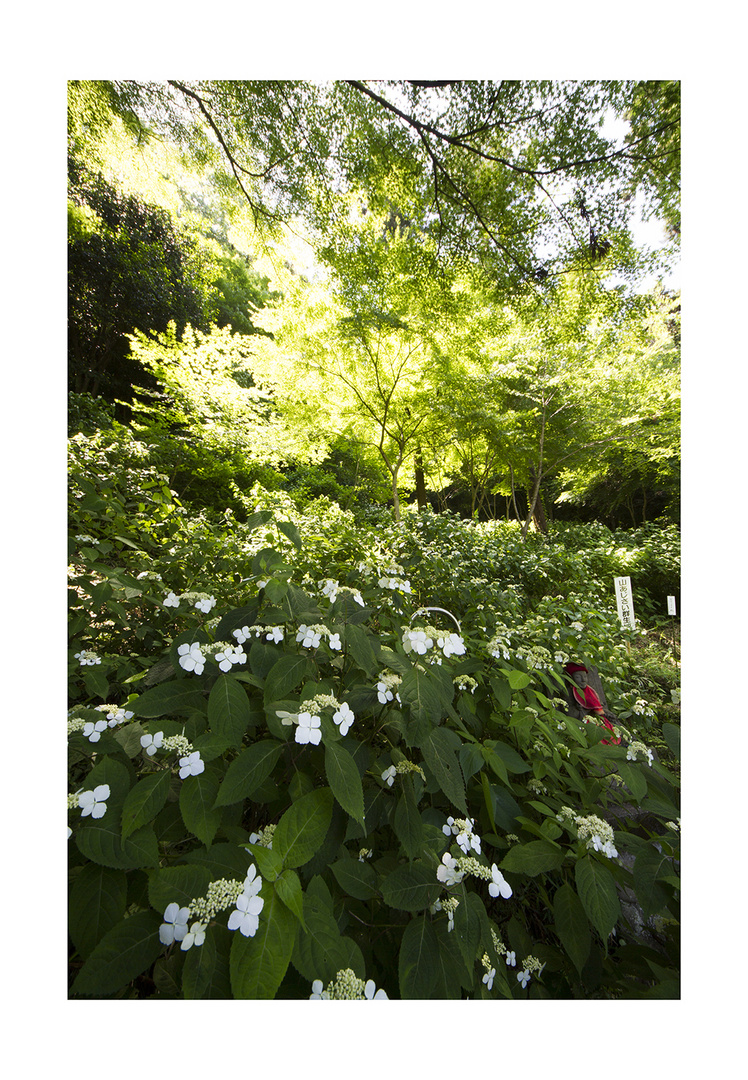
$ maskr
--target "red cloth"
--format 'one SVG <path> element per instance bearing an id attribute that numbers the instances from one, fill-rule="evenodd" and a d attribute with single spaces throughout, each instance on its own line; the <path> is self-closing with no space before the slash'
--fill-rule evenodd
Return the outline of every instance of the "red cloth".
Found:
<path id="1" fill-rule="evenodd" d="M 573 692 L 575 699 L 583 708 L 594 711 L 599 717 L 604 727 L 612 732 L 614 731 L 614 727 L 605 714 L 604 709 L 600 700 L 594 689 L 589 685 L 583 689 L 576 686 L 573 687 Z M 620 738 L 614 738 L 610 740 L 606 739 L 600 740 L 605 744 L 611 744 L 619 745 L 621 741 Z"/>

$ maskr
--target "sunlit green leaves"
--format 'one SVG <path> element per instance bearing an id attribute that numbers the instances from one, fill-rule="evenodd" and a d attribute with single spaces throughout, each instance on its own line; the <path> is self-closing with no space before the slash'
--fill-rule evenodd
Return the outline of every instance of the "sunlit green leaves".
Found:
<path id="1" fill-rule="evenodd" d="M 332 815 L 333 792 L 329 788 L 321 788 L 300 797 L 283 815 L 275 830 L 273 840 L 273 851 L 281 855 L 287 868 L 301 867 L 313 856 L 324 840 Z"/>

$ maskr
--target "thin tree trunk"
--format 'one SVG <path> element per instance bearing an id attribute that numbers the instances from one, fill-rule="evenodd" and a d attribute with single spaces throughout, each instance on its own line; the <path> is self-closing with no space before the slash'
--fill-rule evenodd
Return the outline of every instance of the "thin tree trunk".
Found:
<path id="1" fill-rule="evenodd" d="M 425 483 L 422 454 L 420 446 L 416 453 L 414 462 L 415 470 L 416 494 L 419 510 L 423 510 L 428 505 L 428 501 Z"/>

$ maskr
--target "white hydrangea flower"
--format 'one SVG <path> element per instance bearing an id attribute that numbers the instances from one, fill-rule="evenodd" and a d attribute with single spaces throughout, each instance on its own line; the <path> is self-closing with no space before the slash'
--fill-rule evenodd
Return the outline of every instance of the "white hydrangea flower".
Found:
<path id="1" fill-rule="evenodd" d="M 89 739 L 90 742 L 99 742 L 101 735 L 101 733 L 107 729 L 108 725 L 106 720 L 102 720 L 94 723 L 90 722 L 85 723 L 82 732 L 85 737 Z"/>
<path id="2" fill-rule="evenodd" d="M 194 945 L 201 946 L 205 940 L 207 925 L 197 921 L 192 924 L 189 931 L 185 934 L 180 946 L 181 950 L 186 951 Z"/>
<path id="3" fill-rule="evenodd" d="M 253 864 L 248 869 L 247 874 L 244 881 L 242 890 L 244 894 L 250 897 L 259 894 L 262 886 L 262 877 L 257 874 L 257 867 Z M 273 846 L 269 843 L 268 847 Z M 250 843 L 252 841 L 250 836 Z"/>
<path id="4" fill-rule="evenodd" d="M 389 701 L 393 701 L 393 693 L 381 680 L 376 686 L 378 699 L 380 703 L 386 704 Z"/>
<path id="5" fill-rule="evenodd" d="M 322 588 L 322 594 L 328 597 L 331 603 L 334 603 L 339 589 L 339 582 L 331 579 L 323 580 L 318 583 Z"/>
<path id="6" fill-rule="evenodd" d="M 154 735 L 148 734 L 141 736 L 140 742 L 141 746 L 149 756 L 153 756 L 157 750 L 161 748 L 163 744 L 164 732 L 160 731 Z"/>
<path id="7" fill-rule="evenodd" d="M 91 650 L 83 650 L 73 655 L 79 660 L 81 666 L 93 666 L 101 663 L 101 659 Z"/>
<path id="8" fill-rule="evenodd" d="M 457 861 L 446 851 L 442 857 L 442 865 L 437 868 L 437 877 L 447 888 L 462 881 L 466 873 L 458 868 Z"/>
<path id="9" fill-rule="evenodd" d="M 324 988 L 321 980 L 318 979 L 313 981 L 312 986 L 312 993 L 310 996 L 310 1000 L 330 1000 L 330 995 Z"/>
<path id="10" fill-rule="evenodd" d="M 317 648 L 320 643 L 320 633 L 313 627 L 308 627 L 304 624 L 300 624 L 298 632 L 296 636 L 296 641 L 301 642 L 303 647 L 312 648 Z"/>
<path id="11" fill-rule="evenodd" d="M 276 642 L 274 643 L 279 643 L 284 640 L 284 630 L 282 626 L 276 626 L 269 628 L 269 631 L 266 635 L 266 640 Z"/>
<path id="12" fill-rule="evenodd" d="M 198 675 L 203 673 L 205 662 L 205 658 L 201 650 L 199 642 L 189 644 L 185 643 L 178 646 L 179 663 L 186 671 L 193 671 Z"/>
<path id="13" fill-rule="evenodd" d="M 507 966 L 516 966 L 516 951 L 508 951 L 506 955 L 506 962 Z"/>
<path id="14" fill-rule="evenodd" d="M 308 712 L 301 712 L 298 717 L 298 726 L 295 733 L 295 742 L 302 744 L 312 743 L 317 746 L 321 740 L 321 718 Z"/>
<path id="15" fill-rule="evenodd" d="M 376 990 L 376 986 L 373 980 L 369 979 L 365 984 L 364 993 L 366 1000 L 375 1000 L 388 999 L 386 992 L 382 989 Z"/>
<path id="16" fill-rule="evenodd" d="M 491 872 L 492 880 L 488 887 L 489 893 L 492 897 L 496 897 L 500 896 L 505 899 L 511 898 L 512 894 L 511 886 L 507 883 L 502 874 L 494 863 L 491 868 Z"/>
<path id="17" fill-rule="evenodd" d="M 444 653 L 445 657 L 452 655 L 461 655 L 465 653 L 466 649 L 465 644 L 461 636 L 456 633 L 437 638 L 437 643 Z"/>
<path id="18" fill-rule="evenodd" d="M 191 775 L 195 776 L 200 774 L 204 771 L 205 765 L 201 758 L 199 751 L 194 751 L 188 755 L 179 759 L 179 763 L 180 767 L 179 772 L 180 778 L 184 779 Z"/>
<path id="19" fill-rule="evenodd" d="M 531 978 L 530 974 L 527 970 L 523 970 L 517 973 L 517 979 L 520 983 L 523 989 L 525 989 Z"/>
<path id="20" fill-rule="evenodd" d="M 99 819 L 104 816 L 107 808 L 106 801 L 111 794 L 109 785 L 103 784 L 96 787 L 91 791 L 83 791 L 78 796 L 78 804 L 84 817 L 89 815 L 95 819 Z"/>
<path id="21" fill-rule="evenodd" d="M 163 606 L 176 608 L 179 607 L 180 597 L 171 590 L 166 597 L 163 602 Z"/>
<path id="22" fill-rule="evenodd" d="M 238 629 L 232 630 L 232 634 L 237 640 L 238 644 L 243 644 L 251 635 L 251 628 L 246 625 Z"/>
<path id="23" fill-rule="evenodd" d="M 190 912 L 188 907 L 180 907 L 176 902 L 172 902 L 166 908 L 164 914 L 164 920 L 159 929 L 159 937 L 162 944 L 170 945 L 175 941 L 182 941 L 187 933 L 189 916 Z"/>
<path id="24" fill-rule="evenodd" d="M 194 604 L 195 608 L 205 614 L 209 613 L 216 603 L 216 598 L 213 596 L 209 596 L 198 599 Z"/>
<path id="25" fill-rule="evenodd" d="M 243 892 L 236 900 L 236 907 L 229 917 L 228 924 L 228 929 L 233 931 L 239 929 L 244 937 L 253 937 L 259 927 L 259 916 L 264 906 L 264 901 L 261 897 Z"/>
<path id="26" fill-rule="evenodd" d="M 124 722 L 133 718 L 134 713 L 121 707 L 113 706 L 99 706 L 100 711 L 106 711 L 106 716 L 109 727 L 114 727 L 118 724 Z"/>
<path id="27" fill-rule="evenodd" d="M 381 779 L 387 783 L 391 788 L 394 783 L 394 779 L 397 773 L 396 767 L 392 765 L 381 774 Z"/>
<path id="28" fill-rule="evenodd" d="M 330 649 L 338 651 L 342 649 L 342 645 L 339 633 L 329 634 L 328 643 Z"/>
<path id="29" fill-rule="evenodd" d="M 334 713 L 333 718 L 334 722 L 339 726 L 341 735 L 346 736 L 355 718 L 354 714 L 350 707 L 347 703 L 343 703 L 338 710 Z"/>
<path id="30" fill-rule="evenodd" d="M 484 974 L 482 981 L 487 987 L 489 991 L 492 989 L 494 979 L 496 972 L 495 968 L 491 967 L 489 971 Z"/>
<path id="31" fill-rule="evenodd" d="M 424 655 L 433 645 L 433 640 L 427 636 L 426 632 L 421 630 L 415 631 L 406 630 L 403 635 L 403 647 L 406 653 L 413 651 L 420 655 Z"/>

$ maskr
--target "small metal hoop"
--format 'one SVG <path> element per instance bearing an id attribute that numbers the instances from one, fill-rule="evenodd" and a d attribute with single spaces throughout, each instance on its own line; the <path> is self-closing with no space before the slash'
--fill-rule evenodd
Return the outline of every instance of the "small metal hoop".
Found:
<path id="1" fill-rule="evenodd" d="M 447 614 L 455 623 L 457 625 L 458 633 L 461 633 L 461 628 L 460 623 L 452 613 L 445 609 L 438 607 L 424 607 L 418 609 L 411 617 L 410 622 L 418 615 L 424 612 L 437 611 Z"/>

